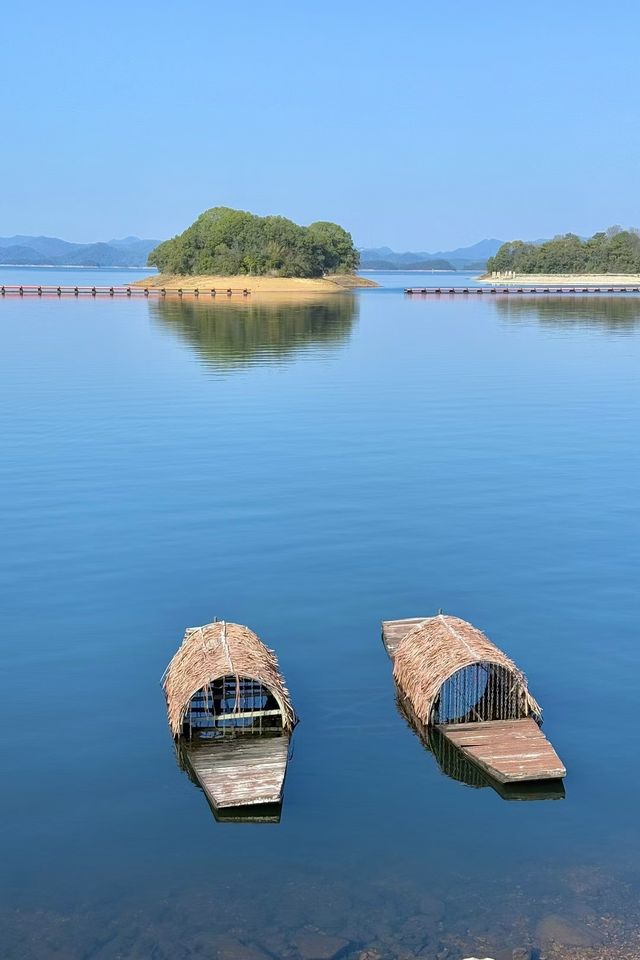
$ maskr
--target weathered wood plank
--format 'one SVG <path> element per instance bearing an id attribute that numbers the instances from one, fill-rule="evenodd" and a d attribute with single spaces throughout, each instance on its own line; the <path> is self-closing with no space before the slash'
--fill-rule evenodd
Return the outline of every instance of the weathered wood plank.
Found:
<path id="1" fill-rule="evenodd" d="M 565 777 L 566 769 L 553 748 L 533 718 L 516 720 L 488 721 L 475 723 L 442 725 L 437 728 L 465 755 L 501 783 L 531 780 L 560 779 Z"/>
<path id="2" fill-rule="evenodd" d="M 250 736 L 195 744 L 186 748 L 187 758 L 197 779 L 210 802 L 216 809 L 248 805 L 280 803 L 287 766 L 290 737 L 286 734 L 278 736 Z"/>
<path id="3" fill-rule="evenodd" d="M 419 624 L 430 618 L 419 617 L 417 618 L 408 618 L 400 620 L 386 621 L 382 621 L 382 640 L 389 656 L 393 660 L 398 645 L 408 632 Z"/>

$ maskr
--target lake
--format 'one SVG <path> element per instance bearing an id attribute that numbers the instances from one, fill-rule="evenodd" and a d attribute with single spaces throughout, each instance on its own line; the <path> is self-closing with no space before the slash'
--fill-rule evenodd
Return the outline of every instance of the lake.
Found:
<path id="1" fill-rule="evenodd" d="M 5 300 L 0 303 L 0 368 L 3 670 L 0 675 L 1 833 L 0 930 L 3 960 L 181 958 L 435 958 L 559 956 L 638 956 L 640 851 L 637 817 L 638 646 L 640 301 L 632 298 L 405 299 L 403 276 L 384 276 L 384 287 L 305 303 L 72 300 Z M 380 619 L 427 615 L 441 609 L 472 621 L 518 662 L 545 711 L 545 730 L 568 769 L 565 798 L 508 803 L 489 787 L 474 789 L 444 772 L 397 711 L 389 661 L 380 642 Z M 280 824 L 217 824 L 203 795 L 177 766 L 159 680 L 185 629 L 216 617 L 246 623 L 276 650 L 301 721 L 295 732 Z M 439 282 L 412 274 L 415 285 Z"/>

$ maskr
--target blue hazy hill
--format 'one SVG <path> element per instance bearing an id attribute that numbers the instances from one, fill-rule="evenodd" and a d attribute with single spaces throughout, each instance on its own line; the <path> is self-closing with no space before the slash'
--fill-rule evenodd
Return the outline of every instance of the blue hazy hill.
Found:
<path id="1" fill-rule="evenodd" d="M 418 264 L 427 269 L 432 261 L 436 268 L 436 262 L 445 262 L 455 269 L 479 269 L 484 268 L 489 257 L 493 256 L 502 245 L 502 241 L 495 239 L 484 239 L 474 244 L 466 247 L 460 247 L 453 250 L 432 252 L 416 251 L 399 253 L 388 247 L 366 248 L 360 250 L 361 262 L 361 269 L 380 269 L 373 265 L 383 263 L 387 269 L 415 269 Z"/>
<path id="2" fill-rule="evenodd" d="M 159 244 L 156 239 L 141 239 L 133 236 L 109 241 L 84 244 L 75 243 L 53 237 L 21 235 L 0 238 L 0 263 L 14 265 L 92 266 L 99 267 L 145 267 L 149 252 Z"/>

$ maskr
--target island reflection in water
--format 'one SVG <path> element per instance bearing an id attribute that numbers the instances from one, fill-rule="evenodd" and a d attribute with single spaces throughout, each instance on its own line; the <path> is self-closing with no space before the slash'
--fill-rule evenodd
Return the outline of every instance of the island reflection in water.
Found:
<path id="1" fill-rule="evenodd" d="M 324 348 L 330 350 L 342 346 L 348 341 L 358 314 L 358 299 L 350 294 L 336 294 L 329 297 L 276 298 L 265 300 L 245 300 L 219 299 L 215 301 L 163 299 L 149 304 L 151 316 L 162 326 L 173 331 L 196 349 L 205 364 L 221 370 L 292 360 L 307 351 L 316 353 Z"/>
<path id="2" fill-rule="evenodd" d="M 561 327 L 578 326 L 601 330 L 604 332 L 631 333 L 640 325 L 640 296 L 618 296 L 612 297 L 593 295 L 578 295 L 538 296 L 523 295 L 521 300 L 515 293 L 503 298 L 497 298 L 493 301 L 498 315 L 501 319 L 512 321 L 527 321 L 533 319 L 545 325 Z"/>

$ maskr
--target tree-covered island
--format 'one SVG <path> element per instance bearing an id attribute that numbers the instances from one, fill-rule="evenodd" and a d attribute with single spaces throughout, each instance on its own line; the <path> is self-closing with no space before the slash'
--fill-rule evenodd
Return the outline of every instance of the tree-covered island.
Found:
<path id="1" fill-rule="evenodd" d="M 542 243 L 530 243 L 519 241 L 504 243 L 493 257 L 488 258 L 487 273 L 505 274 L 511 272 L 517 275 L 618 274 L 640 274 L 640 231 L 614 226 L 604 232 L 600 232 L 585 240 L 574 234 L 566 234 Z"/>
<path id="2" fill-rule="evenodd" d="M 303 278 L 320 278 L 332 275 L 353 274 L 359 265 L 359 255 L 348 232 L 335 223 L 320 221 L 304 227 L 280 216 L 257 216 L 247 212 L 224 207 L 214 207 L 201 214 L 194 223 L 181 234 L 158 245 L 149 255 L 148 264 L 157 267 L 161 274 L 188 276 L 261 276 Z"/>

